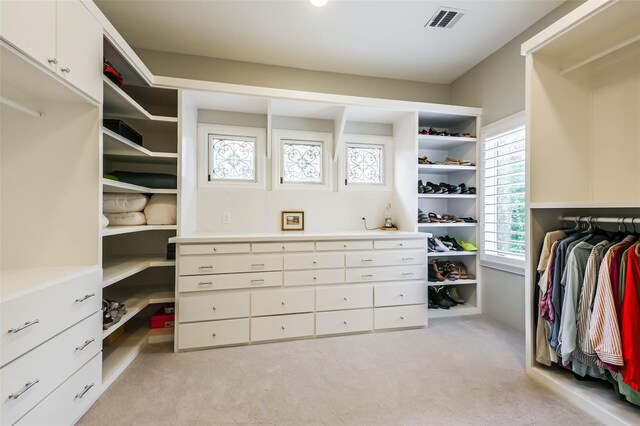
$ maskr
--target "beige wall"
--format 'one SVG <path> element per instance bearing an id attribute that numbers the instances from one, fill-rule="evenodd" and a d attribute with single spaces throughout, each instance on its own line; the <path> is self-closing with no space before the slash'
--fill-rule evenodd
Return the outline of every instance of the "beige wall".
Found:
<path id="1" fill-rule="evenodd" d="M 482 107 L 483 111 L 482 123 L 486 125 L 523 110 L 525 106 L 525 59 L 520 53 L 521 44 L 578 6 L 583 1 L 568 1 L 553 11 L 452 83 L 450 87 L 451 104 Z M 482 271 L 483 283 L 482 305 L 484 314 L 517 330 L 525 332 L 525 307 L 524 276 L 483 267 Z"/>
<path id="2" fill-rule="evenodd" d="M 244 62 L 140 49 L 134 49 L 147 66 L 155 75 L 194 79 L 255 86 L 347 95 L 378 98 L 437 103 L 449 103 L 449 86 L 444 84 L 436 84 L 326 72 Z"/>

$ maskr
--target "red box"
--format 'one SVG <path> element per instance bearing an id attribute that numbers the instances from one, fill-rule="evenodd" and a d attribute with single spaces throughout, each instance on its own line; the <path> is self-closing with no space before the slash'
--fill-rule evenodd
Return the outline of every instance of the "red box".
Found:
<path id="1" fill-rule="evenodd" d="M 155 314 L 151 316 L 151 329 L 174 328 L 175 320 L 175 314 L 164 314 L 164 307 L 161 307 Z"/>

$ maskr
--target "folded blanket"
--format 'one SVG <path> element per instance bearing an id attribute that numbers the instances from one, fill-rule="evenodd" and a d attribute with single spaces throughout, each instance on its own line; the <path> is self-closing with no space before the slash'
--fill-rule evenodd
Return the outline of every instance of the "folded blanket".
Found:
<path id="1" fill-rule="evenodd" d="M 174 175 L 158 173 L 144 173 L 121 171 L 115 171 L 110 174 L 116 176 L 120 181 L 136 185 L 143 186 L 150 188 L 167 189 L 177 189 L 177 177 Z"/>
<path id="2" fill-rule="evenodd" d="M 154 225 L 176 225 L 177 207 L 176 195 L 172 194 L 153 194 L 148 204 L 144 210 L 145 215 L 147 219 L 147 224 Z"/>
<path id="3" fill-rule="evenodd" d="M 142 225 L 146 224 L 146 217 L 144 213 L 140 212 L 128 212 L 126 213 L 119 213 L 113 214 L 105 213 L 105 215 L 108 219 L 111 226 L 123 226 Z"/>
<path id="4" fill-rule="evenodd" d="M 142 212 L 145 208 L 149 200 L 149 197 L 143 194 L 131 193 L 103 193 L 103 213 L 112 213 Z"/>

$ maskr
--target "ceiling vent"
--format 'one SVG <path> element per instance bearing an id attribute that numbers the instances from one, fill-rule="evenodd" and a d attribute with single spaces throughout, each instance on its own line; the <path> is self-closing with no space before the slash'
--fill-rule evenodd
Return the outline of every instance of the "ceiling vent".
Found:
<path id="1" fill-rule="evenodd" d="M 440 7 L 433 16 L 427 23 L 425 27 L 442 28 L 451 29 L 462 17 L 466 12 L 462 10 L 445 7 Z"/>

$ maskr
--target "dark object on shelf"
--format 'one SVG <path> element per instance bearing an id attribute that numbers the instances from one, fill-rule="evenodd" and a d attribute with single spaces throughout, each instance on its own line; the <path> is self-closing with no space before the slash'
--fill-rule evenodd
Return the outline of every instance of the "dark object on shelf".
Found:
<path id="1" fill-rule="evenodd" d="M 108 129 L 114 132 L 132 142 L 138 145 L 143 146 L 143 136 L 121 120 L 117 119 L 103 119 L 103 126 Z"/>
<path id="2" fill-rule="evenodd" d="M 116 70 L 114 66 L 105 58 L 103 58 L 103 74 L 110 80 L 115 84 L 120 87 L 123 85 L 124 81 L 122 74 Z"/>
<path id="3" fill-rule="evenodd" d="M 105 338 L 103 340 L 102 344 L 103 348 L 106 347 L 113 345 L 115 343 L 121 338 L 125 331 L 126 324 L 124 324 L 110 334 Z"/>
<path id="4" fill-rule="evenodd" d="M 166 259 L 169 260 L 175 260 L 176 258 L 176 244 L 174 243 L 168 243 L 167 246 L 167 250 Z"/>
<path id="5" fill-rule="evenodd" d="M 177 178 L 175 175 L 158 173 L 145 173 L 122 171 L 114 171 L 109 174 L 116 176 L 122 182 L 157 189 L 177 189 Z"/>

